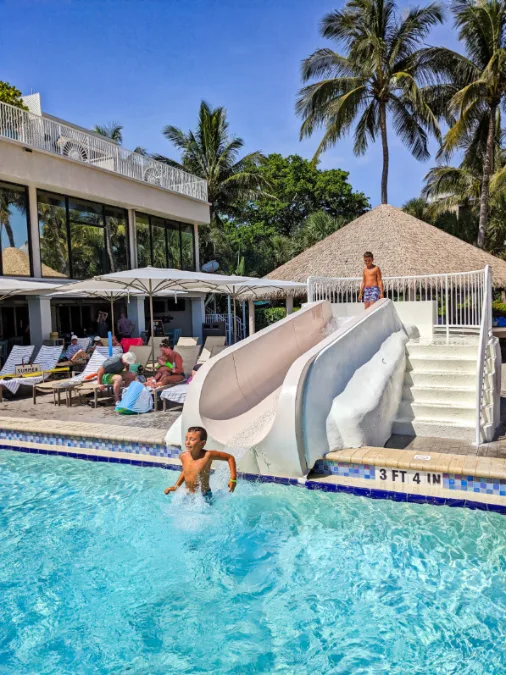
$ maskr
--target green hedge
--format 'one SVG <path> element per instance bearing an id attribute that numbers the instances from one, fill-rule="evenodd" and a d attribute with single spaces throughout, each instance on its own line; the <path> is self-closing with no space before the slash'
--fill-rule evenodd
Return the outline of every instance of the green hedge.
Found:
<path id="1" fill-rule="evenodd" d="M 493 314 L 497 316 L 506 316 L 506 303 L 502 302 L 498 300 L 493 300 L 492 305 Z"/>
<path id="2" fill-rule="evenodd" d="M 260 330 L 286 317 L 286 309 L 283 307 L 270 307 L 268 308 L 257 308 L 255 311 L 255 315 L 256 331 Z"/>

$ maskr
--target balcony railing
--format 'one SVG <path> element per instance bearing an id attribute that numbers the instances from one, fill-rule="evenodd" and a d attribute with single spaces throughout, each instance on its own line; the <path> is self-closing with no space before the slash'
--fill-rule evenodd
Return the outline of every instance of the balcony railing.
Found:
<path id="1" fill-rule="evenodd" d="M 206 181 L 183 171 L 135 152 L 128 150 L 94 134 L 85 132 L 64 124 L 26 111 L 4 103 L 0 103 L 0 136 L 23 143 L 26 146 L 38 149 L 114 172 L 125 177 L 138 180 L 203 201 L 207 201 L 207 185 Z"/>

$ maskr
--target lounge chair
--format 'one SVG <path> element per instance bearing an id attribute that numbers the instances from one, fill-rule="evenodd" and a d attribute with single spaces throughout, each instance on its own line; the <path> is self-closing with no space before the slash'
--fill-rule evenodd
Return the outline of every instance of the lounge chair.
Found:
<path id="1" fill-rule="evenodd" d="M 102 355 L 106 358 L 109 358 L 109 347 L 107 346 L 102 346 L 98 345 L 95 349 L 95 353 L 96 352 Z M 113 346 L 112 349 L 112 354 L 113 356 L 117 354 L 123 354 L 123 350 L 121 346 Z"/>
<path id="2" fill-rule="evenodd" d="M 201 347 L 197 345 L 193 346 L 178 346 L 173 350 L 179 353 L 183 360 L 183 369 L 185 380 L 190 376 L 197 361 Z M 154 410 L 157 411 L 161 394 L 164 390 L 184 383 L 184 381 L 176 384 L 178 385 L 171 384 L 161 387 L 152 390 L 154 402 Z"/>
<path id="3" fill-rule="evenodd" d="M 129 351 L 133 352 L 136 357 L 136 363 L 140 364 L 145 369 L 151 354 L 151 347 L 145 345 L 139 346 L 135 346 L 135 345 L 130 347 Z"/>
<path id="4" fill-rule="evenodd" d="M 35 349 L 34 345 L 22 346 L 14 345 L 5 363 L 0 371 L 0 378 L 3 378 L 7 376 L 15 376 L 15 366 L 29 364 L 34 350 Z"/>
<path id="5" fill-rule="evenodd" d="M 64 368 L 57 368 L 57 363 L 61 353 L 61 346 L 49 346 L 43 345 L 34 360 L 34 363 L 40 365 L 40 372 L 26 377 L 15 377 L 11 379 L 7 378 L 0 380 L 0 400 L 2 400 L 3 390 L 4 387 L 9 390 L 12 394 L 16 394 L 22 385 L 33 386 L 38 384 L 46 380 L 54 373 L 63 372 L 68 371 L 68 367 Z"/>
<path id="6" fill-rule="evenodd" d="M 209 336 L 206 340 L 203 348 L 198 360 L 198 363 L 204 363 L 214 356 L 222 351 L 226 348 L 226 336 Z"/>
<path id="7" fill-rule="evenodd" d="M 65 384 L 75 384 L 77 385 L 84 382 L 86 378 L 97 372 L 99 368 L 106 359 L 102 354 L 95 350 L 83 371 L 73 377 L 55 382 L 45 382 L 33 385 L 33 403 L 36 403 L 37 392 L 46 393 L 55 392 L 56 388 L 60 388 Z"/>
<path id="8" fill-rule="evenodd" d="M 194 346 L 198 345 L 199 339 L 198 337 L 183 337 L 183 336 L 179 338 L 179 339 L 176 346 Z"/>
<path id="9" fill-rule="evenodd" d="M 168 402 L 176 404 L 184 404 L 190 384 L 191 383 L 186 382 L 178 384 L 171 387 L 164 388 L 160 395 L 160 398 L 163 403 L 163 411 L 166 411 Z"/>
<path id="10" fill-rule="evenodd" d="M 78 345 L 82 350 L 86 351 L 88 348 L 90 344 L 90 340 L 89 336 L 84 338 L 79 338 L 77 339 Z"/>

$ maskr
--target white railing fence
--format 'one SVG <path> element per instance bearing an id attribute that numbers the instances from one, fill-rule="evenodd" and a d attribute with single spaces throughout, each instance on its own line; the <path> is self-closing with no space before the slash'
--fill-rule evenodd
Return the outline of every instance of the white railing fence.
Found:
<path id="1" fill-rule="evenodd" d="M 438 320 L 434 327 L 440 330 L 477 329 L 481 327 L 485 284 L 485 270 L 441 275 L 431 275 L 383 278 L 385 296 L 396 302 L 404 302 L 433 301 L 437 303 L 438 313 Z M 308 301 L 328 300 L 332 303 L 358 303 L 362 278 L 340 278 L 308 277 Z"/>
<path id="2" fill-rule="evenodd" d="M 234 341 L 234 320 L 235 322 L 236 340 L 238 341 L 247 337 L 245 323 L 237 316 L 231 315 L 231 320 L 230 322 L 228 314 L 206 314 L 205 319 L 205 323 L 216 323 L 221 322 L 225 323 L 225 326 L 228 344 L 232 344 Z"/>
<path id="3" fill-rule="evenodd" d="M 108 170 L 126 177 L 142 181 L 207 202 L 207 181 L 144 155 L 128 150 L 104 138 L 29 112 L 4 103 L 0 103 L 0 136 L 23 143 L 24 145 L 62 156 Z"/>
<path id="4" fill-rule="evenodd" d="M 480 445 L 483 440 L 492 440 L 486 438 L 485 426 L 493 425 L 493 409 L 494 405 L 493 380 L 492 384 L 492 391 L 489 391 L 489 383 L 493 379 L 495 366 L 493 344 L 495 339 L 492 332 L 492 286 L 490 266 L 487 266 L 484 271 L 484 279 L 482 305 L 483 309 L 481 318 L 477 366 L 476 414 L 476 445 Z M 488 396 L 484 396 L 486 387 Z"/>

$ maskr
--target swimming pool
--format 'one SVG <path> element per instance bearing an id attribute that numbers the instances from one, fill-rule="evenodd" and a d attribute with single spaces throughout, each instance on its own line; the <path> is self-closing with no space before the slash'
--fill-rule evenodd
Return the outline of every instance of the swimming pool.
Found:
<path id="1" fill-rule="evenodd" d="M 504 673 L 506 642 L 506 517 L 491 513 L 369 499 L 343 494 L 327 494 L 269 484 L 240 483 L 233 497 L 217 490 L 214 506 L 185 499 L 181 493 L 166 498 L 162 490 L 176 478 L 175 472 L 4 451 L 0 452 L 0 673 L 131 673 L 136 674 L 207 673 L 291 673 L 483 674 Z"/>

